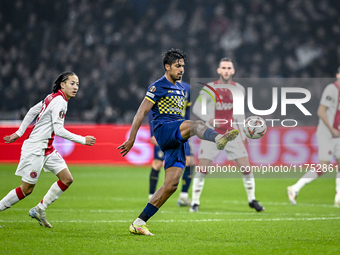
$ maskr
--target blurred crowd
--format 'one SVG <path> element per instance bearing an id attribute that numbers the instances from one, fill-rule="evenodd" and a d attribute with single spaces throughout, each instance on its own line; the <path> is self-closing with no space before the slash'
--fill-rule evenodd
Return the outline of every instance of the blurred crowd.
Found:
<path id="1" fill-rule="evenodd" d="M 164 74 L 161 53 L 171 48 L 181 48 L 189 54 L 184 80 L 189 82 L 191 77 L 217 78 L 216 69 L 220 59 L 227 56 L 233 59 L 237 71 L 234 78 L 307 78 L 334 77 L 336 69 L 340 64 L 340 25 L 339 21 L 340 7 L 337 1 L 325 0 L 232 0 L 228 1 L 212 0 L 207 1 L 201 0 L 180 1 L 176 0 L 60 0 L 56 1 L 38 0 L 13 0 L 0 2 L 0 120 L 10 120 L 21 119 L 29 108 L 50 93 L 55 78 L 62 72 L 68 70 L 74 71 L 80 78 L 80 89 L 75 99 L 70 100 L 67 116 L 67 122 L 130 123 L 149 85 Z M 320 84 L 320 90 L 315 86 L 317 98 L 326 84 Z"/>

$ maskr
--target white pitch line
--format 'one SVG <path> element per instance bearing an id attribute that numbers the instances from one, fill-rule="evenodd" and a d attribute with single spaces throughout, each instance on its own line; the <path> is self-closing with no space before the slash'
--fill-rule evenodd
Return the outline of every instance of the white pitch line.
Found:
<path id="1" fill-rule="evenodd" d="M 297 203 L 298 206 L 302 206 L 319 207 L 336 208 L 340 208 L 340 207 L 335 206 L 331 204 L 319 204 L 301 203 Z M 264 205 L 283 206 L 294 206 L 289 202 L 263 202 Z M 225 200 L 220 202 L 225 203 L 241 204 L 245 204 L 244 203 L 243 201 L 229 201 Z"/>
<path id="2" fill-rule="evenodd" d="M 180 223 L 203 222 L 234 222 L 257 221 L 315 221 L 336 220 L 340 220 L 340 217 L 315 217 L 311 218 L 277 218 L 269 219 L 265 218 L 255 219 L 210 219 L 176 220 L 171 219 L 167 220 L 152 220 L 152 222 L 163 223 Z M 71 220 L 67 221 L 49 221 L 52 223 L 130 223 L 134 220 L 96 220 L 92 221 L 82 220 Z M 20 222 L 23 223 L 29 222 L 24 220 L 19 221 L 7 220 L 0 220 L 0 222 L 7 223 L 16 223 Z"/>
<path id="3" fill-rule="evenodd" d="M 259 216 L 260 214 L 254 211 L 250 212 L 215 212 L 207 211 L 203 212 L 201 211 L 197 213 L 189 212 L 189 210 L 185 211 L 173 211 L 161 210 L 157 213 L 166 214 L 173 214 L 196 215 L 242 215 Z M 48 211 L 53 212 L 53 211 L 60 212 L 72 212 L 76 213 L 76 212 L 99 213 L 140 213 L 141 210 L 111 210 L 101 209 L 95 210 L 75 209 L 51 209 Z M 324 216 L 329 217 L 338 216 L 338 214 L 333 214 L 335 213 L 330 214 L 308 213 L 271 213 L 267 210 L 264 214 L 267 216 L 273 216 L 271 215 L 280 216 L 314 216 L 314 215 L 319 217 Z M 10 210 L 13 211 L 27 211 L 27 209 L 21 208 L 14 208 Z"/>

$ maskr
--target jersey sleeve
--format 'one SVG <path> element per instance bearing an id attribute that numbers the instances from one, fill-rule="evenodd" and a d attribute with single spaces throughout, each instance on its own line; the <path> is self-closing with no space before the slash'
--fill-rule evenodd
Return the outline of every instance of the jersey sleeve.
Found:
<path id="1" fill-rule="evenodd" d="M 238 116 L 233 115 L 234 119 L 238 122 L 244 122 L 245 118 L 245 114 L 240 114 L 242 115 L 236 115 Z M 236 83 L 237 87 L 241 89 L 243 93 L 243 95 L 245 95 L 245 91 L 246 92 L 244 87 L 241 85 L 242 84 Z M 239 128 L 243 128 L 243 126 L 241 127 L 239 123 L 238 126 L 239 124 Z M 241 133 L 243 133 L 242 131 Z"/>
<path id="2" fill-rule="evenodd" d="M 188 120 L 190 119 L 191 103 L 190 96 L 191 96 L 190 92 L 191 94 L 191 89 L 189 84 L 187 84 L 186 89 L 186 103 L 185 114 L 184 118 Z"/>
<path id="3" fill-rule="evenodd" d="M 333 84 L 329 84 L 324 90 L 321 97 L 320 104 L 321 105 L 323 105 L 327 107 L 330 107 L 335 101 L 337 94 L 335 94 L 335 92 L 333 88 L 334 86 Z"/>
<path id="4" fill-rule="evenodd" d="M 70 132 L 64 128 L 64 122 L 67 110 L 67 103 L 62 97 L 58 97 L 53 100 L 53 105 L 51 108 L 51 114 L 53 126 L 54 133 L 58 136 L 63 138 L 77 143 L 84 144 L 86 143 L 86 138 L 84 137 Z"/>
<path id="5" fill-rule="evenodd" d="M 19 128 L 16 132 L 16 134 L 20 137 L 24 134 L 27 128 L 32 122 L 35 118 L 40 112 L 42 108 L 43 102 L 41 101 L 35 105 L 31 108 L 30 109 L 25 116 Z"/>
<path id="6" fill-rule="evenodd" d="M 212 118 L 214 118 L 213 112 L 215 107 L 213 99 L 209 96 L 206 96 L 206 92 L 204 91 L 208 88 L 206 87 L 204 87 L 200 92 L 193 106 L 193 108 L 192 110 L 195 115 L 202 120 L 207 122 Z M 206 114 L 202 114 L 202 97 L 205 96 L 206 103 Z"/>
<path id="7" fill-rule="evenodd" d="M 67 102 L 60 96 L 58 96 L 50 103 L 54 105 L 51 105 L 51 116 L 53 125 L 58 123 L 59 124 L 64 125 L 64 120 L 66 115 L 67 109 Z"/>
<path id="8" fill-rule="evenodd" d="M 164 89 L 160 86 L 156 86 L 153 84 L 151 85 L 150 85 L 146 94 L 145 98 L 155 104 L 156 102 L 157 101 L 163 97 L 165 93 L 164 94 Z"/>
<path id="9" fill-rule="evenodd" d="M 150 137 L 154 136 L 153 128 L 152 123 L 153 118 L 152 113 L 152 111 L 149 111 L 148 114 L 148 119 L 150 130 Z"/>

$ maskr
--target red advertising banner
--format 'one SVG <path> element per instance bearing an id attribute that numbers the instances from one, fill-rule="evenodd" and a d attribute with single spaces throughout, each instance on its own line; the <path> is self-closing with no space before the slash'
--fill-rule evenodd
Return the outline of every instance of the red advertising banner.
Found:
<path id="1" fill-rule="evenodd" d="M 77 144 L 59 137 L 55 137 L 54 144 L 55 147 L 68 163 L 103 164 L 129 164 L 138 165 L 151 164 L 153 157 L 153 146 L 150 142 L 150 133 L 148 125 L 141 126 L 134 146 L 130 152 L 123 158 L 116 148 L 126 140 L 129 134 L 130 125 L 65 125 L 66 129 L 74 133 L 81 135 L 94 135 L 97 139 L 96 143 L 93 147 Z M 248 150 L 250 163 L 254 165 L 267 164 L 276 165 L 280 165 L 312 163 L 318 163 L 317 150 L 317 145 L 315 133 L 317 127 L 296 127 L 292 128 L 276 127 L 269 127 L 265 136 L 257 140 L 253 140 L 249 139 L 249 145 Z M 3 140 L 0 144 L 0 162 L 19 162 L 22 143 L 27 136 L 28 129 L 25 134 L 15 142 L 7 145 Z M 17 130 L 19 126 L 10 126 L 2 125 L 0 128 L 0 137 L 11 134 Z M 221 151 L 214 162 L 220 164 L 230 164 L 227 160 L 225 151 Z M 196 136 L 190 139 L 196 159 L 198 153 L 200 141 Z"/>

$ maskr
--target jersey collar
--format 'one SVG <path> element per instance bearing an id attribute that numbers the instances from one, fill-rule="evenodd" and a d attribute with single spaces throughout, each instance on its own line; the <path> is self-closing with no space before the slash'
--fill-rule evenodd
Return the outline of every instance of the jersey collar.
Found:
<path id="1" fill-rule="evenodd" d="M 60 88 L 57 93 L 61 95 L 63 97 L 66 102 L 68 102 L 68 101 L 65 94 L 64 93 Z"/>

